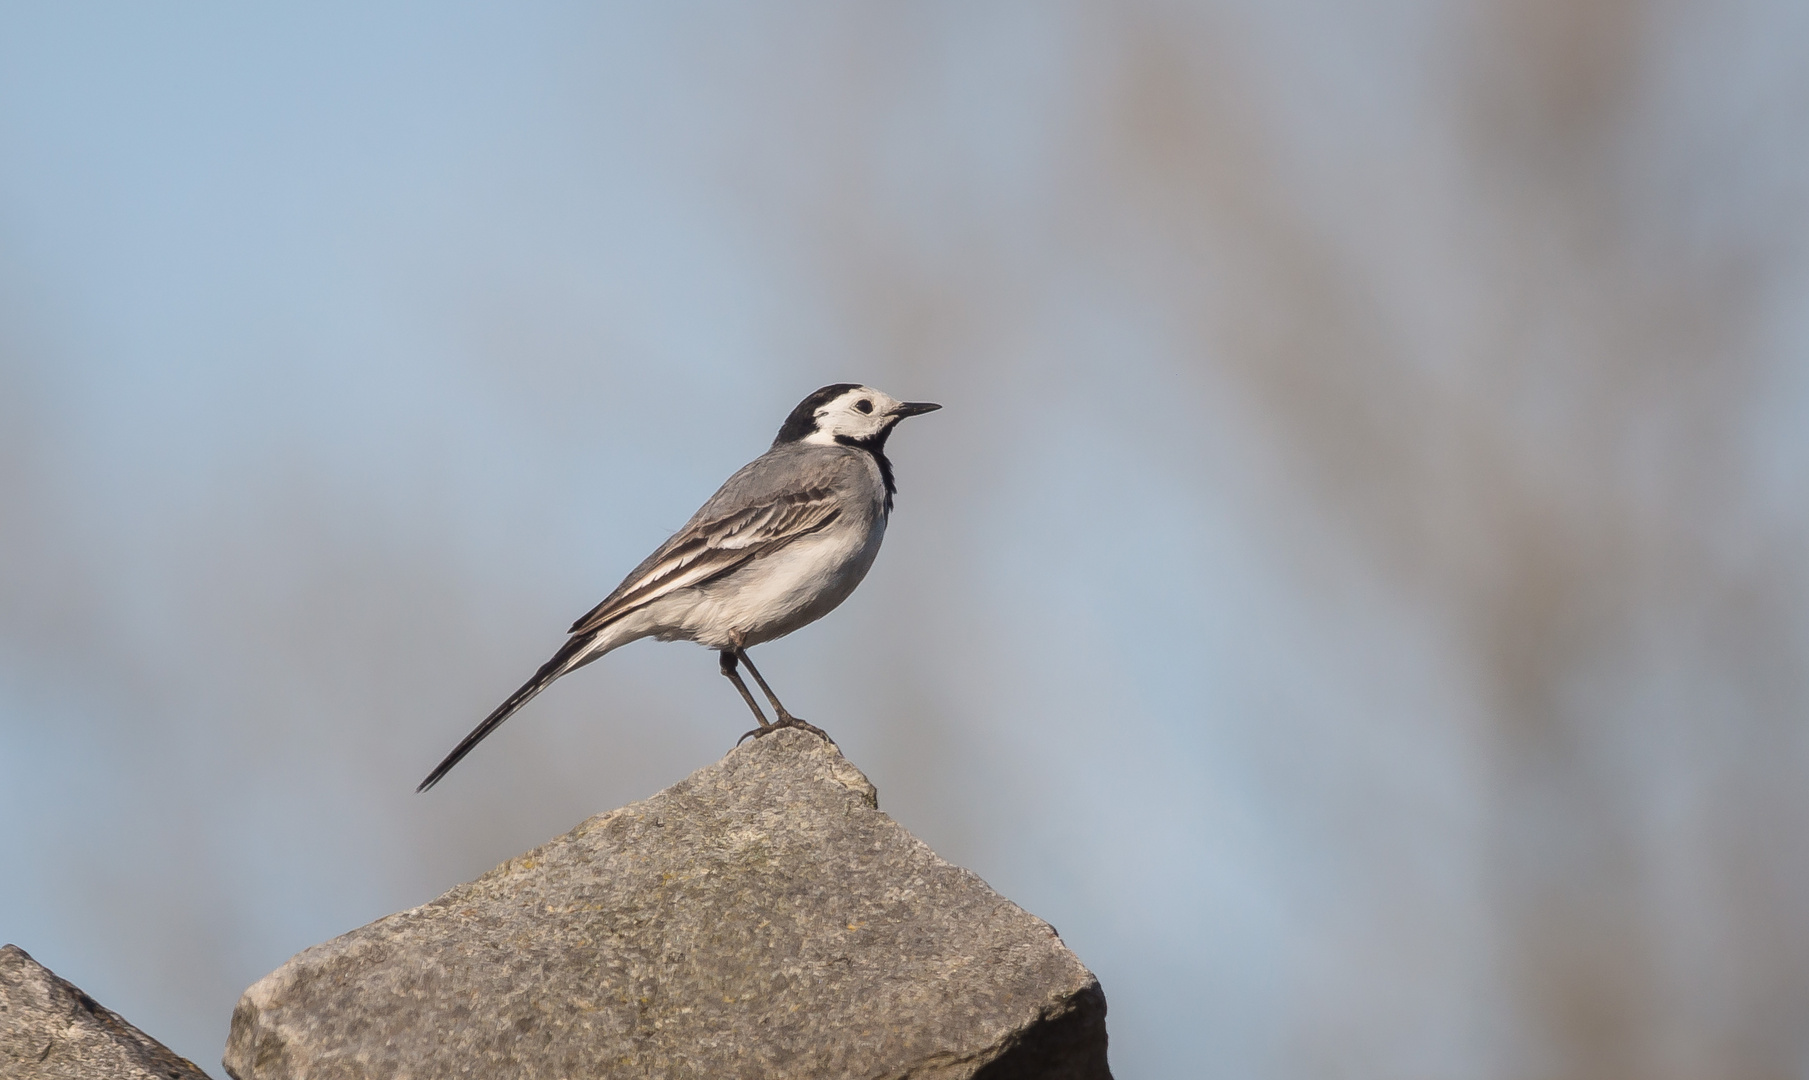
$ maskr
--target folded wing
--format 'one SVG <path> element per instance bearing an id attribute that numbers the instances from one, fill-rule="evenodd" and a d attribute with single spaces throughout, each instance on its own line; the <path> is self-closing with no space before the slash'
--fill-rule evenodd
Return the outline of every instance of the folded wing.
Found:
<path id="1" fill-rule="evenodd" d="M 569 632 L 576 635 L 591 633 L 625 614 L 678 589 L 700 585 L 828 526 L 840 516 L 834 491 L 828 488 L 812 488 L 776 496 L 758 505 L 745 507 L 723 516 L 691 522 L 633 571 L 609 596 L 573 624 Z"/>

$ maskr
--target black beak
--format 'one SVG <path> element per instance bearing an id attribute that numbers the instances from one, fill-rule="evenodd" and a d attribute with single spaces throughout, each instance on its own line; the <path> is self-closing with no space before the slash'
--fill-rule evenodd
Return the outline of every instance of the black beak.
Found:
<path id="1" fill-rule="evenodd" d="M 941 408 L 941 404 L 925 402 L 902 402 L 893 412 L 894 417 L 903 418 L 918 415 L 935 411 Z"/>

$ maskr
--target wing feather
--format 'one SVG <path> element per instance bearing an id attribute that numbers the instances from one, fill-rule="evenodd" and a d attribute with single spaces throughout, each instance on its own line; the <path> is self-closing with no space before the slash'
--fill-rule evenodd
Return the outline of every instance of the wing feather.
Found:
<path id="1" fill-rule="evenodd" d="M 815 488 L 789 493 L 717 518 L 693 521 L 666 542 L 607 597 L 571 627 L 571 634 L 589 633 L 643 605 L 679 589 L 699 585 L 829 525 L 840 515 L 834 490 Z"/>

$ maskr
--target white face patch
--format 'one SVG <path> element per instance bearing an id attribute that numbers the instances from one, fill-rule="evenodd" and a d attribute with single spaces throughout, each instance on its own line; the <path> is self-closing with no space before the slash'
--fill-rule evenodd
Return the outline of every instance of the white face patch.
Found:
<path id="1" fill-rule="evenodd" d="M 839 437 L 855 440 L 876 436 L 897 420 L 896 411 L 901 403 L 883 392 L 867 387 L 858 387 L 844 393 L 815 411 L 816 429 L 801 441 L 816 445 L 835 445 Z"/>

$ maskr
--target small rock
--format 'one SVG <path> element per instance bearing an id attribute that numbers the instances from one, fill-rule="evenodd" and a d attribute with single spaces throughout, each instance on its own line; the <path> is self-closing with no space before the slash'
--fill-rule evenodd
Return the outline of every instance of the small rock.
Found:
<path id="1" fill-rule="evenodd" d="M 20 948 L 10 944 L 0 948 L 0 1076 L 8 1080 L 208 1080 L 205 1073 L 41 965 Z"/>
<path id="2" fill-rule="evenodd" d="M 788 729 L 749 743 L 652 798 L 599 816 L 421 907 L 395 914 L 303 952 L 246 991 L 235 1010 L 224 1064 L 237 1080 L 375 1078 L 763 1077 L 1108 1080 L 1104 998 L 1096 980 L 1047 925 L 998 895 L 974 874 L 945 862 L 878 809 L 875 789 L 835 748 L 808 734 Z"/>

